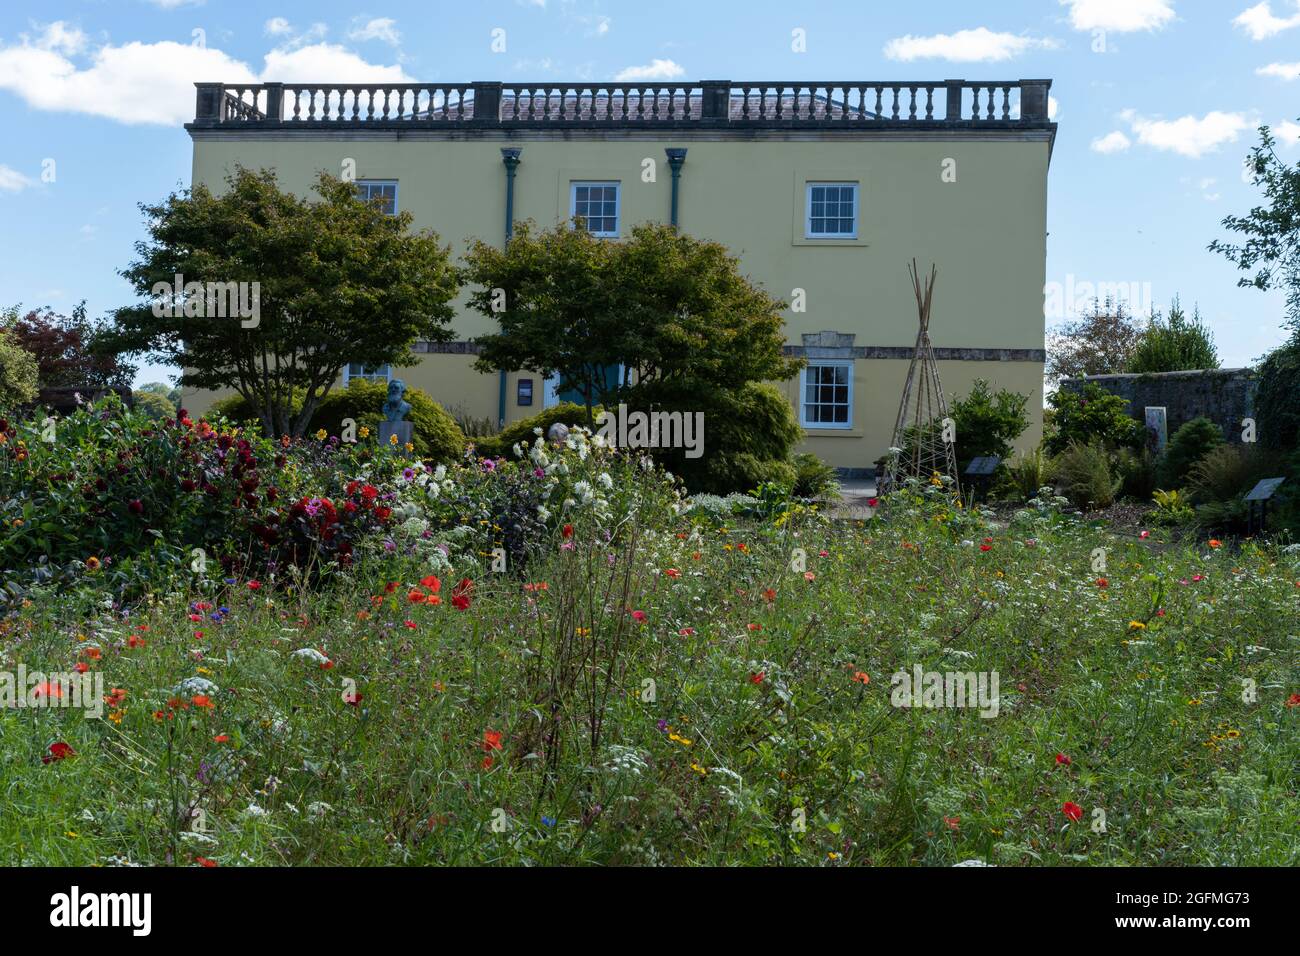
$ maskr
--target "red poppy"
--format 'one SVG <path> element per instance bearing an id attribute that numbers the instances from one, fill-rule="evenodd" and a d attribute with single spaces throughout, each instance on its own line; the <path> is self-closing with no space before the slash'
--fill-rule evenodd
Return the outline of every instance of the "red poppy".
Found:
<path id="1" fill-rule="evenodd" d="M 143 514 L 144 508 L 142 501 L 139 499 L 135 499 L 128 503 L 128 510 L 133 514 L 139 515 Z"/>
<path id="2" fill-rule="evenodd" d="M 864 672 L 854 670 L 852 677 L 853 681 L 865 685 L 869 684 L 870 680 L 869 675 Z"/>
<path id="3" fill-rule="evenodd" d="M 689 627 L 684 627 L 679 630 L 679 636 L 694 636 L 696 633 L 696 629 Z"/>
<path id="4" fill-rule="evenodd" d="M 440 591 L 441 583 L 438 577 L 434 575 L 429 575 L 421 579 L 420 584 L 434 594 L 436 594 Z"/>
<path id="5" fill-rule="evenodd" d="M 761 596 L 769 603 L 775 600 L 776 593 L 774 589 L 768 588 L 763 591 Z"/>
<path id="6" fill-rule="evenodd" d="M 1058 753 L 1055 758 L 1056 765 L 1061 765 L 1068 766 L 1072 764 L 1071 758 L 1063 753 Z"/>
<path id="7" fill-rule="evenodd" d="M 484 751 L 501 750 L 502 746 L 503 731 L 485 730 L 483 736 L 483 740 L 481 746 Z"/>
<path id="8" fill-rule="evenodd" d="M 761 624 L 755 623 L 747 623 L 747 629 L 753 632 L 761 631 L 762 629 Z"/>
<path id="9" fill-rule="evenodd" d="M 944 816 L 943 820 L 950 830 L 955 831 L 959 831 L 960 827 L 960 818 L 955 816 L 953 817 Z"/>
<path id="10" fill-rule="evenodd" d="M 877 507 L 878 503 L 878 499 L 873 497 L 868 499 L 867 503 L 869 507 L 873 508 Z"/>
<path id="11" fill-rule="evenodd" d="M 762 683 L 765 678 L 765 671 L 759 671 L 761 672 L 754 673 L 750 675 L 750 682 L 757 685 Z"/>
<path id="12" fill-rule="evenodd" d="M 58 698 L 62 698 L 62 692 L 61 685 L 57 683 L 46 681 L 34 687 L 32 692 L 35 697 Z"/>
<path id="13" fill-rule="evenodd" d="M 230 738 L 228 735 L 224 734 L 215 735 L 213 739 L 215 743 L 225 743 L 229 742 Z"/>
<path id="14" fill-rule="evenodd" d="M 1102 588 L 1107 588 L 1109 584 L 1108 579 L 1104 578 L 1098 578 L 1095 583 L 1097 587 Z"/>
<path id="15" fill-rule="evenodd" d="M 572 524 L 565 524 L 562 529 L 562 536 L 566 539 L 572 537 L 574 530 Z"/>
<path id="16" fill-rule="evenodd" d="M 218 867 L 218 864 L 213 860 L 200 856 L 196 856 L 193 861 L 202 867 L 209 868 L 213 868 Z"/>
<path id="17" fill-rule="evenodd" d="M 1292 694 L 1286 702 L 1285 706 L 1289 708 L 1300 706 L 1300 694 Z"/>
<path id="18" fill-rule="evenodd" d="M 1076 823 L 1083 817 L 1083 808 L 1073 802 L 1067 801 L 1062 806 L 1062 812 L 1070 819 Z"/>
<path id="19" fill-rule="evenodd" d="M 473 587 L 473 582 L 468 578 L 464 578 L 452 588 L 452 604 L 455 609 L 463 611 L 470 607 Z"/>
<path id="20" fill-rule="evenodd" d="M 259 590 L 261 586 L 260 582 L 256 580 L 251 580 L 247 582 L 247 589 L 254 591 Z"/>
<path id="21" fill-rule="evenodd" d="M 193 696 L 191 702 L 195 707 L 200 708 L 214 709 L 215 706 L 208 695 L 201 694 Z"/>
<path id="22" fill-rule="evenodd" d="M 640 610 L 633 611 L 631 616 L 639 623 L 644 623 L 648 618 L 645 612 Z"/>
<path id="23" fill-rule="evenodd" d="M 664 575 L 675 579 L 681 577 L 681 573 L 678 569 L 669 567 L 663 571 Z"/>
<path id="24" fill-rule="evenodd" d="M 50 745 L 48 749 L 48 754 L 42 757 L 42 763 L 47 764 L 75 755 L 76 751 L 71 746 L 64 742 L 60 741 Z"/>
<path id="25" fill-rule="evenodd" d="M 426 595 L 421 591 L 417 589 L 413 589 L 408 594 L 407 599 L 409 603 L 423 603 L 426 599 Z"/>
<path id="26" fill-rule="evenodd" d="M 989 544 L 985 543 L 980 545 L 980 551 L 985 552 L 991 551 L 993 547 Z"/>

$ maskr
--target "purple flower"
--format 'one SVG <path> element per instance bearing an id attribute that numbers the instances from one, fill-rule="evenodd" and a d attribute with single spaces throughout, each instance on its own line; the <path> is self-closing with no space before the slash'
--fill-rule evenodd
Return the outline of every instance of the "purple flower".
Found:
<path id="1" fill-rule="evenodd" d="M 403 476 L 405 480 L 409 481 L 413 480 L 415 473 L 413 469 L 408 467 L 403 470 Z"/>

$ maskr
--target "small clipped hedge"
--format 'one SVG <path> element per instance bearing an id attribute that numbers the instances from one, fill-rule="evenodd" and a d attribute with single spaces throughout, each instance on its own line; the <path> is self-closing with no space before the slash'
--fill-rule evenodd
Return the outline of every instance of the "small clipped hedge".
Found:
<path id="1" fill-rule="evenodd" d="M 408 387 L 403 398 L 412 406 L 407 418 L 413 425 L 414 453 L 424 459 L 442 462 L 454 460 L 463 454 L 466 443 L 465 437 L 450 414 L 421 389 Z M 377 433 L 379 424 L 383 419 L 382 407 L 387 397 L 387 383 L 362 379 L 355 379 L 344 389 L 333 389 L 315 410 L 308 428 L 309 435 L 322 428 L 332 435 L 340 434 L 343 420 L 349 418 Z M 234 421 L 258 421 L 258 416 L 241 396 L 236 395 L 214 403 L 211 411 Z"/>
<path id="2" fill-rule="evenodd" d="M 544 436 L 553 424 L 561 423 L 567 426 L 585 425 L 587 418 L 587 406 L 569 402 L 562 402 L 544 409 L 537 414 L 509 425 L 496 435 L 474 439 L 476 454 L 489 458 L 503 457 L 508 459 L 513 457 L 513 445 L 517 443 L 531 445 L 535 439 L 534 429 L 540 427 Z M 592 410 L 593 420 L 599 416 L 602 410 L 597 404 Z"/>

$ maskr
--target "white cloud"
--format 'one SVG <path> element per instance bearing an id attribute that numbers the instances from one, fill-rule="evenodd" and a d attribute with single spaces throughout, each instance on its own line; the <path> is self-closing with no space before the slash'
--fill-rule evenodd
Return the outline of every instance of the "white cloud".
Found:
<path id="1" fill-rule="evenodd" d="M 0 163 L 0 191 L 7 192 L 19 192 L 34 185 L 34 180 L 18 171 Z"/>
<path id="2" fill-rule="evenodd" d="M 608 34 L 612 25 L 612 21 L 610 17 L 605 15 L 596 15 L 593 17 L 580 17 L 578 20 L 587 26 L 586 36 L 604 36 Z"/>
<path id="3" fill-rule="evenodd" d="M 1102 154 L 1111 154 L 1128 150 L 1132 144 L 1130 140 L 1122 131 L 1114 131 L 1104 136 L 1092 140 L 1090 147 L 1092 151 Z"/>
<path id="4" fill-rule="evenodd" d="M 1292 63 L 1279 63 L 1270 64 L 1256 69 L 1256 74 L 1262 76 L 1270 76 L 1289 81 L 1300 79 L 1300 62 Z"/>
<path id="5" fill-rule="evenodd" d="M 322 43 L 281 48 L 266 54 L 261 72 L 219 50 L 166 41 L 154 43 L 131 42 L 120 46 L 106 45 L 91 53 L 84 65 L 55 50 L 41 48 L 26 37 L 20 45 L 0 46 L 0 89 L 14 93 L 30 107 L 41 110 L 83 113 L 130 124 L 176 125 L 193 120 L 195 99 L 194 82 L 219 80 L 229 83 L 253 83 L 261 81 L 308 82 L 327 80 L 347 83 L 411 81 L 399 66 L 374 65 L 341 46 Z"/>
<path id="6" fill-rule="evenodd" d="M 673 60 L 656 58 L 648 65 L 628 67 L 618 73 L 614 78 L 616 82 L 632 82 L 646 80 L 664 80 L 676 78 L 685 74 L 684 68 Z"/>
<path id="7" fill-rule="evenodd" d="M 396 21 L 391 18 L 376 18 L 370 20 L 362 26 L 354 29 L 348 34 L 348 38 L 360 42 L 372 40 L 378 40 L 397 47 L 400 42 L 400 34 L 396 28 Z"/>
<path id="8" fill-rule="evenodd" d="M 1199 118 L 1189 114 L 1174 120 L 1153 119 L 1140 116 L 1134 110 L 1127 110 L 1121 115 L 1129 124 L 1138 142 L 1158 150 L 1172 152 L 1190 158 L 1199 158 L 1207 153 L 1216 151 L 1223 144 L 1236 141 L 1240 133 L 1254 127 L 1254 122 L 1244 114 L 1212 111 Z"/>
<path id="9" fill-rule="evenodd" d="M 1248 33 L 1254 41 L 1264 40 L 1284 31 L 1300 25 L 1300 9 L 1289 17 L 1281 18 L 1274 15 L 1268 0 L 1267 0 L 1245 10 L 1232 21 L 1234 25 Z M 1300 3 L 1296 6 L 1300 8 Z"/>
<path id="10" fill-rule="evenodd" d="M 203 4 L 205 0 L 146 0 L 150 3 L 163 9 L 174 9 L 189 5 L 197 6 Z"/>
<path id="11" fill-rule="evenodd" d="M 916 36 L 908 35 L 888 41 L 884 48 L 884 54 L 888 59 L 905 62 L 921 59 L 942 59 L 955 62 L 996 62 L 1010 59 L 1032 49 L 1054 49 L 1057 43 L 1049 39 L 1036 39 L 1009 33 L 997 33 L 982 27 L 972 30 L 964 30 L 951 34 L 938 34 L 930 36 Z"/>
<path id="12" fill-rule="evenodd" d="M 287 35 L 293 31 L 290 23 L 285 17 L 274 17 L 267 20 L 264 25 L 264 31 L 266 35 L 273 36 L 280 36 Z"/>
<path id="13" fill-rule="evenodd" d="M 1061 4 L 1069 7 L 1071 26 L 1077 30 L 1102 30 L 1120 32 L 1151 31 L 1161 29 L 1176 17 L 1173 0 L 1060 0 Z"/>
<path id="14" fill-rule="evenodd" d="M 85 49 L 87 41 L 86 35 L 78 28 L 69 28 L 65 21 L 55 21 L 44 26 L 38 36 L 34 38 L 22 35 L 23 41 L 43 50 L 48 50 L 67 55 L 74 55 L 81 52 Z"/>
<path id="15" fill-rule="evenodd" d="M 1048 119 L 1051 121 L 1056 121 L 1059 111 L 1059 101 L 1054 97 L 1049 95 L 1048 100 Z"/>
<path id="16" fill-rule="evenodd" d="M 1300 147 L 1300 123 L 1289 121 L 1283 121 L 1276 126 L 1273 131 L 1275 136 L 1279 143 L 1288 148 Z"/>
<path id="17" fill-rule="evenodd" d="M 261 79 L 265 81 L 291 82 L 319 82 L 323 76 L 330 82 L 355 83 L 413 82 L 413 78 L 407 75 L 400 66 L 385 66 L 370 63 L 340 45 L 316 44 L 292 50 L 273 50 L 265 56 Z"/>

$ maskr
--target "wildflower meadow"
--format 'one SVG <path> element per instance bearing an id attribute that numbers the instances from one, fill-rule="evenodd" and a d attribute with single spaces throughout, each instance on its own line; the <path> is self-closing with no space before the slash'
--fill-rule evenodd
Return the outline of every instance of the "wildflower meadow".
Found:
<path id="1" fill-rule="evenodd" d="M 1296 782 L 1300 748 L 1300 550 L 1283 542 L 1170 540 L 1160 528 L 1121 531 L 1077 514 L 1049 488 L 1013 514 L 968 507 L 941 481 L 908 484 L 855 519 L 769 486 L 746 495 L 688 496 L 675 476 L 577 426 L 555 442 L 538 433 L 495 458 L 464 457 L 436 465 L 368 434 L 273 441 L 219 419 L 149 421 L 106 402 L 60 421 L 58 442 L 43 441 L 40 422 L 0 422 L 0 557 L 7 579 L 0 614 L 0 671 L 45 675 L 0 709 L 0 863 L 79 866 L 454 865 L 1295 865 L 1300 859 Z M 73 706 L 79 679 L 95 679 L 100 707 Z"/>

